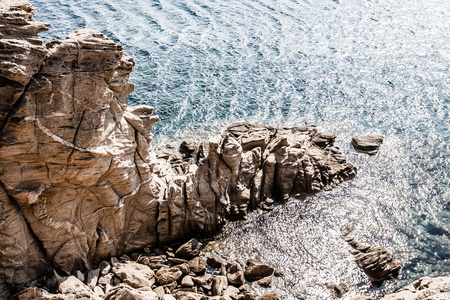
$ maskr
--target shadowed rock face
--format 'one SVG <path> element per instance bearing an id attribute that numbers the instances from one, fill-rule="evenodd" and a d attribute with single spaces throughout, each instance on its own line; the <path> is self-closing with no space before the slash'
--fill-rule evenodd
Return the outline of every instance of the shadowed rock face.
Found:
<path id="1" fill-rule="evenodd" d="M 50 265 L 68 273 L 76 269 L 89 269 L 103 259 L 149 245 L 165 243 L 190 235 L 198 235 L 214 232 L 229 218 L 243 218 L 249 210 L 259 207 L 270 209 L 275 202 L 284 201 L 293 196 L 302 196 L 329 189 L 354 176 L 356 171 L 333 145 L 334 134 L 318 133 L 315 127 L 273 128 L 242 123 L 230 126 L 222 136 L 214 137 L 201 144 L 196 164 L 191 164 L 186 174 L 176 174 L 165 159 L 157 158 L 150 145 L 152 138 L 151 129 L 158 116 L 152 116 L 153 107 L 147 106 L 127 107 L 127 97 L 134 89 L 127 79 L 135 63 L 123 54 L 123 48 L 99 32 L 86 29 L 75 31 L 63 41 L 52 41 L 44 47 L 36 35 L 48 25 L 33 21 L 29 2 L 0 1 L 0 88 L 0 233 L 3 237 L 0 241 L 0 296 L 7 295 L 9 288 L 23 283 L 50 269 Z"/>

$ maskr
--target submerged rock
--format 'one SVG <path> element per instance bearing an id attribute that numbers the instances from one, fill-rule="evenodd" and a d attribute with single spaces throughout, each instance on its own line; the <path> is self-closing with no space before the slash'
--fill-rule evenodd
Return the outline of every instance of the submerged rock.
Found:
<path id="1" fill-rule="evenodd" d="M 356 250 L 352 253 L 355 255 L 355 261 L 359 267 L 368 277 L 371 281 L 378 284 L 386 280 L 396 278 L 399 274 L 401 267 L 400 263 L 396 261 L 391 253 L 384 247 L 372 247 L 363 245 L 352 239 L 348 239 L 346 242 Z"/>
<path id="2" fill-rule="evenodd" d="M 383 136 L 376 134 L 365 134 L 367 135 L 362 135 L 356 136 L 352 138 L 352 144 L 357 151 L 369 154 L 370 155 L 375 155 L 378 151 L 383 141 Z"/>
<path id="3" fill-rule="evenodd" d="M 333 296 L 334 297 L 341 298 L 345 295 L 344 294 L 348 292 L 349 290 L 348 286 L 344 282 L 338 283 L 340 284 L 327 283 L 326 286 L 330 291 Z"/>

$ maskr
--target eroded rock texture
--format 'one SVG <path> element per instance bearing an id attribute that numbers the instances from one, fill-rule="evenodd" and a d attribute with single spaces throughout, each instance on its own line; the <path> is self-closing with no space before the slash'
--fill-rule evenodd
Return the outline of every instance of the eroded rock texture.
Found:
<path id="1" fill-rule="evenodd" d="M 33 21 L 31 6 L 26 2 L 1 1 L 0 6 L 0 81 L 0 131 L 0 252 L 0 290 L 6 295 L 8 289 L 31 279 L 53 266 L 68 274 L 76 269 L 91 269 L 101 260 L 148 245 L 166 243 L 186 236 L 213 232 L 229 218 L 241 218 L 256 207 L 271 208 L 275 202 L 287 200 L 291 196 L 302 196 L 331 188 L 355 175 L 355 168 L 333 147 L 334 133 L 318 133 L 314 126 L 278 129 L 241 123 L 230 126 L 225 133 L 201 144 L 197 157 L 198 164 L 191 164 L 183 174 L 174 172 L 166 159 L 157 158 L 150 145 L 152 138 L 151 128 L 158 116 L 152 116 L 153 108 L 148 106 L 127 107 L 127 97 L 134 89 L 127 79 L 135 63 L 123 54 L 123 48 L 99 32 L 86 29 L 75 31 L 63 41 L 52 41 L 44 47 L 36 34 L 46 29 L 46 25 Z"/>

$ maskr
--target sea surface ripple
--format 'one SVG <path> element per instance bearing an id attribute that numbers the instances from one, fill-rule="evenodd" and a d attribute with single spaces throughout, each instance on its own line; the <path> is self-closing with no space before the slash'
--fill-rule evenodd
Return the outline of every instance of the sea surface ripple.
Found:
<path id="1" fill-rule="evenodd" d="M 292 200 L 268 213 L 254 212 L 246 221 L 230 223 L 210 249 L 229 259 L 256 258 L 274 265 L 285 272 L 286 277 L 275 279 L 273 287 L 279 290 L 283 299 L 332 299 L 324 284 L 344 282 L 351 288 L 344 299 L 363 294 L 378 297 L 420 277 L 450 274 L 450 118 L 450 3 L 446 0 L 128 0 L 30 0 L 37 10 L 36 20 L 53 24 L 51 30 L 40 35 L 44 40 L 63 39 L 73 30 L 86 27 L 99 30 L 125 47 L 137 63 L 130 80 L 137 85 L 135 91 L 129 98 L 131 105 L 150 104 L 161 119 L 154 128 L 156 145 L 176 144 L 188 135 L 200 140 L 216 134 L 233 121 L 244 121 L 279 126 L 314 124 L 322 131 L 335 131 L 338 136 L 336 144 L 359 171 L 356 178 L 331 191 L 321 193 L 304 201 Z M 386 246 L 404 266 L 399 279 L 375 288 L 357 268 L 339 229 L 349 222 L 356 225 L 350 236 L 366 244 Z M 350 146 L 351 137 L 361 133 L 380 133 L 386 138 L 379 153 L 372 157 L 357 153 Z M 258 293 L 264 292 L 255 284 Z"/>

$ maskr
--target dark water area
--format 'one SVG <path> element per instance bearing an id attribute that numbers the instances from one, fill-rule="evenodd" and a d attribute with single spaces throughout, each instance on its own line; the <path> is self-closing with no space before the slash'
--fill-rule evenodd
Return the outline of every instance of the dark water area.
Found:
<path id="1" fill-rule="evenodd" d="M 201 140 L 217 134 L 233 121 L 244 121 L 279 126 L 314 124 L 322 131 L 337 132 L 336 145 L 359 170 L 356 178 L 331 191 L 320 193 L 305 200 L 292 200 L 268 213 L 253 212 L 246 221 L 230 223 L 209 249 L 229 259 L 256 258 L 274 265 L 285 272 L 286 277 L 275 279 L 273 287 L 279 290 L 283 299 L 332 299 L 324 284 L 344 282 L 351 288 L 344 299 L 363 294 L 378 297 L 420 277 L 450 274 L 450 28 L 450 2 L 446 0 L 317 0 L 313 1 L 281 0 L 181 0 L 173 1 L 143 0 L 68 1 L 32 0 L 37 20 L 53 24 L 51 30 L 40 35 L 44 40 L 63 39 L 74 30 L 85 27 L 99 30 L 126 48 L 126 54 L 135 58 L 136 65 L 130 79 L 137 87 L 129 99 L 131 105 L 151 104 L 161 119 L 154 128 L 155 145 L 176 144 L 183 138 L 192 137 Z M 363 243 L 386 246 L 404 266 L 398 280 L 388 282 L 376 289 L 357 268 L 339 229 L 349 222 L 355 224 L 351 237 Z M 355 152 L 350 145 L 351 137 L 361 133 L 380 133 L 386 138 L 378 154 L 371 157 Z M 253 284 L 258 293 L 264 290 Z"/>

